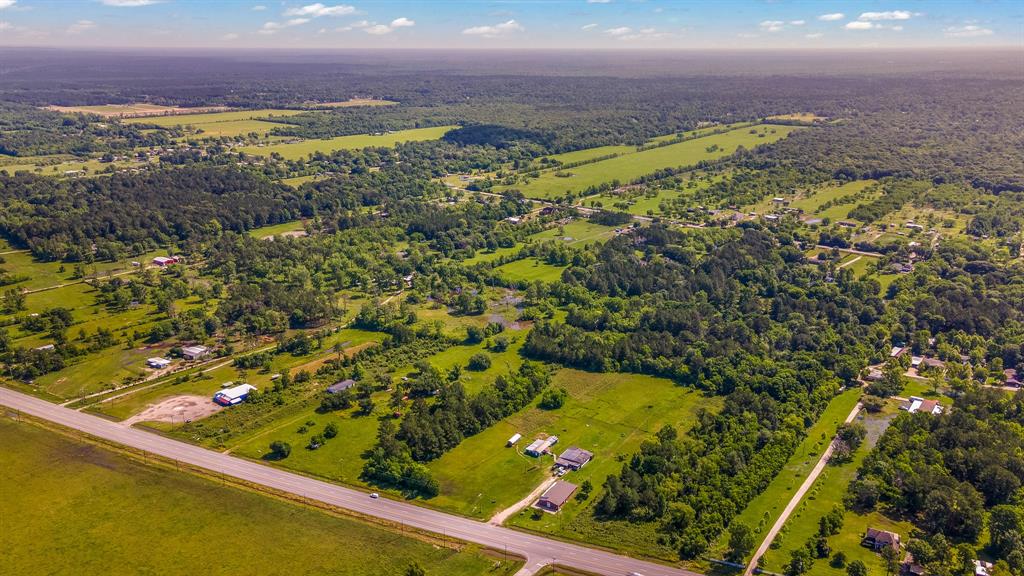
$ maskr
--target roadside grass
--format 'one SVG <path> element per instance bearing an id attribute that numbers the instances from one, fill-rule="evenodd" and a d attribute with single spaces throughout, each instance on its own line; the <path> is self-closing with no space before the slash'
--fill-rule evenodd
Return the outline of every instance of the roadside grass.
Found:
<path id="1" fill-rule="evenodd" d="M 684 429 L 689 429 L 699 407 L 713 408 L 719 405 L 716 399 L 706 399 L 694 390 L 680 387 L 667 380 L 640 375 L 615 373 L 601 374 L 562 369 L 553 376 L 551 387 L 565 387 L 569 396 L 564 406 L 556 410 L 542 410 L 534 404 L 474 436 L 466 439 L 457 447 L 428 465 L 441 486 L 440 495 L 426 503 L 432 506 L 479 518 L 488 518 L 527 495 L 542 481 L 553 462 L 551 457 L 536 459 L 520 453 L 529 442 L 543 434 L 557 435 L 560 439 L 555 448 L 556 453 L 575 445 L 595 452 L 595 459 L 578 473 L 572 473 L 565 479 L 577 483 L 589 478 L 598 488 L 607 474 L 619 470 L 618 455 L 627 456 L 665 424 L 672 424 Z M 506 449 L 505 442 L 516 432 L 524 436 L 516 447 Z M 576 517 L 575 504 L 563 510 L 561 519 L 566 520 Z M 530 528 L 564 532 L 560 526 L 537 525 Z"/>
<path id="2" fill-rule="evenodd" d="M 496 273 L 511 281 L 523 281 L 532 282 L 536 281 L 547 282 L 554 282 L 559 280 L 566 266 L 557 266 L 548 264 L 531 257 L 510 262 L 494 269 Z"/>
<path id="3" fill-rule="evenodd" d="M 261 156 L 268 156 L 276 152 L 286 159 L 295 160 L 306 157 L 316 152 L 327 154 L 339 150 L 373 147 L 392 147 L 401 142 L 436 140 L 457 126 L 442 126 L 436 127 L 402 130 L 379 135 L 360 135 L 344 136 L 326 139 L 312 139 L 294 143 L 273 144 L 266 146 L 245 146 L 237 149 L 250 154 Z"/>
<path id="4" fill-rule="evenodd" d="M 740 522 L 750 527 L 755 541 L 760 544 L 787 504 L 817 463 L 821 455 L 831 442 L 839 426 L 858 402 L 862 394 L 862 390 L 854 388 L 843 392 L 832 399 L 819 418 L 808 430 L 805 438 L 783 468 L 762 493 L 750 501 L 746 508 L 734 518 L 732 522 Z M 712 549 L 712 553 L 721 559 L 727 550 L 728 533 L 724 532 Z"/>
<path id="5" fill-rule="evenodd" d="M 771 571 L 782 572 L 790 557 L 792 551 L 804 546 L 806 542 L 817 534 L 819 521 L 837 505 L 842 505 L 849 483 L 856 478 L 857 472 L 864 460 L 876 444 L 898 411 L 897 403 L 890 401 L 882 412 L 875 414 L 863 412 L 857 418 L 869 430 L 865 440 L 849 461 L 838 464 L 829 464 L 787 521 L 772 547 L 765 553 L 765 566 Z M 819 569 L 828 564 L 828 559 L 817 559 L 814 566 Z M 830 569 L 836 575 L 846 573 L 841 569 Z M 843 550 L 850 557 L 851 551 Z"/>
<path id="6" fill-rule="evenodd" d="M 518 189 L 527 197 L 549 199 L 563 195 L 567 192 L 578 193 L 590 187 L 617 180 L 624 184 L 644 175 L 666 168 L 678 168 L 692 166 L 703 160 L 714 160 L 733 154 L 740 145 L 749 148 L 762 144 L 769 144 L 787 136 L 799 128 L 788 126 L 760 126 L 753 128 L 740 128 L 721 134 L 715 134 L 679 143 L 628 154 L 566 170 L 555 170 L 542 172 L 539 177 L 508 186 L 501 186 L 499 190 Z M 566 178 L 555 174 L 572 174 Z"/>
<path id="7" fill-rule="evenodd" d="M 495 569 L 496 560 L 471 547 L 456 551 L 368 524 L 169 469 L 148 466 L 114 452 L 77 441 L 38 426 L 0 418 L 0 493 L 12 495 L 0 499 L 0 518 L 17 519 L 17 529 L 4 530 L 4 546 L 0 547 L 0 562 L 10 574 L 69 574 L 80 575 L 133 574 L 292 574 L 298 565 L 305 574 L 335 574 L 352 576 L 401 575 L 414 560 L 431 573 L 471 576 L 482 574 L 510 575 L 519 567 L 511 563 Z"/>

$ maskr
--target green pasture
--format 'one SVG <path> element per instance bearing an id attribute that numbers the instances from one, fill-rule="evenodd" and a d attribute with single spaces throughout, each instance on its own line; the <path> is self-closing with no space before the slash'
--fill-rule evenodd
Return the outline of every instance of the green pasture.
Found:
<path id="1" fill-rule="evenodd" d="M 401 142 L 436 140 L 457 126 L 434 127 L 403 130 L 377 135 L 360 135 L 344 136 L 326 139 L 312 139 L 299 142 L 275 144 L 264 146 L 245 146 L 238 149 L 249 154 L 267 156 L 277 153 L 286 159 L 295 160 L 306 157 L 317 152 L 328 154 L 338 150 L 349 149 L 357 149 L 371 147 L 392 147 Z"/>
<path id="2" fill-rule="evenodd" d="M 674 424 L 685 430 L 689 428 L 698 408 L 718 406 L 716 399 L 704 399 L 702 395 L 690 389 L 680 387 L 667 380 L 638 375 L 609 373 L 601 374 L 564 369 L 554 375 L 551 386 L 566 388 L 570 395 L 562 409 L 547 411 L 532 405 L 475 436 L 466 439 L 457 447 L 429 465 L 441 487 L 441 495 L 429 501 L 431 505 L 479 518 L 487 518 L 530 493 L 544 478 L 553 461 L 550 457 L 535 459 L 520 453 L 527 444 L 542 434 L 559 435 L 556 453 L 574 445 L 593 451 L 596 459 L 578 473 L 572 473 L 565 479 L 576 483 L 588 478 L 599 487 L 606 474 L 616 471 L 620 465 L 615 456 L 629 454 L 665 424 Z M 529 527 L 561 534 L 568 531 L 561 526 L 542 524 Z M 516 432 L 524 436 L 515 448 L 506 448 L 504 442 Z M 560 520 L 568 521 L 579 513 L 571 506 L 563 511 Z"/>
<path id="3" fill-rule="evenodd" d="M 255 133 L 261 135 L 267 134 L 271 130 L 281 126 L 281 124 L 267 121 L 251 119 L 238 120 L 207 122 L 199 122 L 192 125 L 202 132 L 196 135 L 201 138 L 212 137 L 233 137 Z"/>
<path id="4" fill-rule="evenodd" d="M 840 261 L 842 268 L 851 270 L 858 279 L 866 275 L 873 264 L 877 263 L 879 259 L 873 256 L 849 254 Z"/>
<path id="5" fill-rule="evenodd" d="M 634 153 L 624 154 L 618 157 L 565 170 L 554 170 L 541 173 L 538 178 L 531 179 L 500 189 L 519 189 L 526 197 L 548 199 L 563 195 L 567 192 L 578 193 L 590 187 L 617 180 L 625 184 L 641 176 L 666 168 L 679 168 L 692 166 L 703 160 L 715 160 L 733 154 L 740 145 L 748 148 L 777 141 L 800 128 L 788 126 L 761 126 L 753 128 L 743 128 Z M 570 174 L 566 178 L 555 174 Z"/>
<path id="6" fill-rule="evenodd" d="M 760 543 L 766 534 L 818 461 L 821 455 L 830 444 L 839 426 L 843 422 L 860 399 L 861 389 L 850 389 L 836 396 L 828 405 L 820 417 L 807 431 L 807 436 L 787 462 L 782 470 L 761 494 L 754 498 L 747 506 L 733 521 L 745 524 L 752 529 L 755 541 Z M 715 549 L 721 558 L 727 546 L 728 533 L 724 532 Z"/>
<path id="7" fill-rule="evenodd" d="M 495 569 L 496 560 L 471 547 L 455 551 L 348 518 L 337 516 L 174 470 L 148 466 L 124 456 L 29 424 L 0 418 L 0 493 L 18 496 L 0 498 L 0 518 L 17 519 L 16 530 L 8 523 L 0 550 L 0 564 L 11 574 L 93 575 L 124 574 L 293 574 L 298 565 L 305 574 L 330 574 L 354 576 L 401 576 L 412 561 L 420 564 L 430 573 L 466 576 L 511 574 L 519 567 L 510 563 Z"/>
<path id="8" fill-rule="evenodd" d="M 121 121 L 127 124 L 142 124 L 153 125 L 167 128 L 177 126 L 191 126 L 205 129 L 205 127 L 216 123 L 286 117 L 304 113 L 304 110 L 275 109 L 261 109 L 259 110 L 247 110 L 161 116 L 151 117 L 129 118 Z"/>
<path id="9" fill-rule="evenodd" d="M 585 161 L 605 156 L 629 153 L 636 151 L 637 146 L 621 145 L 604 146 L 591 148 L 558 154 L 551 155 L 546 158 L 552 160 L 556 160 L 563 164 L 567 164 Z"/>
<path id="10" fill-rule="evenodd" d="M 282 234 L 301 232 L 305 232 L 305 226 L 304 222 L 299 220 L 257 228 L 250 230 L 249 234 L 254 237 L 260 239 L 270 238 Z"/>
<path id="11" fill-rule="evenodd" d="M 578 245 L 583 246 L 606 240 L 613 236 L 616 228 L 593 223 L 586 219 L 576 219 L 564 225 L 557 225 L 544 231 L 530 236 L 530 238 L 538 241 L 549 240 L 560 240 L 571 246 Z"/>
<path id="12" fill-rule="evenodd" d="M 898 411 L 898 405 L 892 400 L 881 413 L 873 414 L 862 412 L 858 419 L 867 428 L 868 433 L 863 443 L 850 460 L 839 464 L 828 464 L 805 497 L 793 512 L 776 538 L 774 547 L 765 554 L 765 562 L 769 570 L 782 572 L 789 560 L 791 551 L 804 546 L 806 542 L 818 533 L 819 520 L 838 505 L 842 505 L 849 482 L 856 478 L 857 472 L 866 457 L 874 447 L 892 419 Z M 819 569 L 826 568 L 840 576 L 843 571 L 827 567 L 828 560 L 817 560 L 814 566 Z M 852 560 L 855 551 L 843 549 Z"/>
<path id="13" fill-rule="evenodd" d="M 299 176 L 288 178 L 284 178 L 280 180 L 280 182 L 287 185 L 292 187 L 297 188 L 304 183 L 314 181 L 318 179 L 318 175 L 306 175 L 304 176 Z"/>
<path id="14" fill-rule="evenodd" d="M 504 278 L 513 282 L 523 281 L 532 282 L 536 281 L 547 282 L 554 282 L 559 280 L 563 271 L 566 267 L 547 264 L 535 258 L 526 258 L 511 262 L 495 268 L 495 272 Z"/>
<path id="15" fill-rule="evenodd" d="M 863 199 L 853 202 L 834 205 L 821 211 L 821 207 L 825 204 L 853 194 L 858 194 L 876 183 L 874 180 L 859 180 L 838 185 L 828 185 L 815 190 L 807 196 L 792 201 L 790 207 L 801 209 L 806 213 L 822 218 L 829 218 L 833 221 L 846 219 L 850 211 L 859 205 L 871 200 L 875 195 L 867 195 Z"/>

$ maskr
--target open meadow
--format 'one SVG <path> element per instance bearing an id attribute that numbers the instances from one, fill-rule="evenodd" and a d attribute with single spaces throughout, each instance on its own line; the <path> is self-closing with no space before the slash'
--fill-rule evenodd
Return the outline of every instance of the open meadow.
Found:
<path id="1" fill-rule="evenodd" d="M 762 144 L 769 144 L 787 136 L 799 128 L 791 126 L 763 125 L 750 128 L 741 128 L 720 134 L 715 134 L 637 152 L 622 154 L 617 157 L 564 170 L 552 170 L 541 172 L 539 176 L 516 184 L 498 188 L 519 190 L 529 198 L 554 199 L 568 192 L 577 194 L 589 188 L 616 181 L 625 184 L 639 177 L 667 168 L 682 168 L 694 166 L 701 161 L 711 161 L 731 155 L 741 146 L 749 148 Z"/>
<path id="2" fill-rule="evenodd" d="M 472 548 L 457 551 L 368 524 L 169 469 L 148 466 L 120 454 L 33 425 L 0 418 L 0 442 L 6 447 L 0 454 L 0 516 L 5 519 L 0 554 L 0 562 L 10 574 L 98 575 L 117 574 L 293 574 L 299 565 L 303 573 L 360 576 L 401 576 L 412 562 L 417 562 L 430 572 L 464 576 L 512 574 L 518 567 L 510 563 L 495 569 L 497 561 Z M 240 540 L 244 541 L 245 553 L 238 550 Z"/>
<path id="3" fill-rule="evenodd" d="M 296 142 L 241 147 L 237 150 L 250 154 L 261 156 L 267 156 L 276 153 L 289 160 L 297 160 L 318 152 L 328 154 L 338 150 L 347 150 L 371 147 L 392 147 L 399 143 L 440 139 L 445 134 L 457 126 L 440 126 L 396 131 L 383 134 L 370 134 L 346 136 L 324 139 L 313 139 Z"/>

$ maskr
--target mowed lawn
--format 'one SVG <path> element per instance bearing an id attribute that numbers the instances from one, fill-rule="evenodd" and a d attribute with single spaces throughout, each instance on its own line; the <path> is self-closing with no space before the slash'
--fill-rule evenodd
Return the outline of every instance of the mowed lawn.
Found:
<path id="1" fill-rule="evenodd" d="M 397 534 L 378 527 L 227 486 L 185 473 L 148 466 L 115 453 L 70 439 L 45 429 L 3 418 L 0 427 L 0 513 L 3 528 L 0 532 L 0 564 L 8 574 L 94 575 L 123 574 L 330 574 L 355 576 L 402 575 L 411 562 L 418 562 L 431 574 L 466 576 L 512 574 L 518 566 L 508 565 L 493 570 L 496 561 L 471 548 L 458 552 Z"/>
<path id="2" fill-rule="evenodd" d="M 821 218 L 829 218 L 834 221 L 846 219 L 850 211 L 859 205 L 868 202 L 874 195 L 867 194 L 864 199 L 852 202 L 833 205 L 823 210 L 821 206 L 847 196 L 858 194 L 876 183 L 874 180 L 860 180 L 837 185 L 826 186 L 816 190 L 805 198 L 801 198 L 793 201 L 790 206 Z"/>
<path id="3" fill-rule="evenodd" d="M 858 389 L 850 389 L 836 396 L 829 404 L 814 425 L 807 430 L 807 436 L 787 462 L 782 470 L 761 494 L 754 498 L 747 506 L 733 521 L 745 524 L 751 528 L 755 541 L 759 544 L 818 461 L 821 455 L 831 442 L 839 426 L 846 418 L 859 401 L 862 391 Z M 715 552 L 721 558 L 727 547 L 728 533 L 724 531 L 715 548 Z"/>
<path id="4" fill-rule="evenodd" d="M 279 235 L 284 234 L 305 233 L 305 225 L 303 221 L 298 220 L 257 228 L 250 230 L 249 234 L 254 237 L 260 239 L 270 238 Z"/>
<path id="5" fill-rule="evenodd" d="M 747 127 L 634 153 L 624 154 L 614 158 L 564 170 L 554 170 L 542 172 L 539 177 L 509 186 L 502 186 L 501 189 L 519 189 L 526 197 L 546 199 L 555 198 L 568 192 L 577 193 L 591 187 L 617 180 L 624 184 L 644 175 L 666 168 L 679 168 L 693 166 L 703 160 L 714 160 L 733 154 L 740 145 L 749 148 L 759 145 L 771 143 L 785 137 L 798 128 L 790 126 L 758 126 L 753 128 Z"/>
<path id="6" fill-rule="evenodd" d="M 495 268 L 495 272 L 504 278 L 511 281 L 544 282 L 554 282 L 559 280 L 563 270 L 567 267 L 551 265 L 532 257 L 511 262 Z"/>
<path id="7" fill-rule="evenodd" d="M 556 453 L 575 445 L 595 452 L 595 460 L 578 473 L 569 474 L 565 479 L 577 483 L 589 478 L 598 488 L 607 475 L 616 471 L 622 464 L 615 459 L 620 455 L 628 456 L 665 424 L 673 424 L 684 430 L 689 429 L 699 408 L 716 408 L 721 402 L 666 380 L 642 375 L 614 373 L 591 373 L 563 368 L 553 378 L 551 386 L 565 388 L 570 394 L 563 408 L 549 411 L 538 408 L 535 404 L 509 417 L 477 435 L 466 439 L 457 447 L 428 465 L 441 486 L 439 496 L 427 502 L 431 505 L 478 518 L 488 518 L 529 494 L 545 477 L 553 462 L 552 458 L 532 458 L 520 453 L 532 440 L 544 434 L 559 436 Z M 557 522 L 529 526 L 561 534 L 565 531 Z M 556 520 L 568 521 L 580 511 L 570 504 Z M 504 444 L 515 432 L 524 436 L 515 448 L 506 448 Z"/>
<path id="8" fill-rule="evenodd" d="M 339 150 L 373 147 L 392 147 L 399 143 L 439 139 L 457 126 L 442 126 L 436 127 L 402 130 L 379 135 L 360 135 L 344 136 L 326 139 L 314 139 L 293 143 L 274 144 L 266 146 L 246 146 L 237 149 L 252 155 L 268 156 L 276 152 L 286 159 L 295 160 L 306 157 L 316 152 L 327 154 Z"/>

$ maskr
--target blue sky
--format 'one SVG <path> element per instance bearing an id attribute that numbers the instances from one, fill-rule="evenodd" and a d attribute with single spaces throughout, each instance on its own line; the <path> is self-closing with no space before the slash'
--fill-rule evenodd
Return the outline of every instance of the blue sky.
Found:
<path id="1" fill-rule="evenodd" d="M 0 46 L 319 48 L 592 49 L 729 49 L 771 48 L 786 49 L 1009 46 L 1024 48 L 1024 2 L 995 0 L 929 1 L 916 0 L 851 2 L 763 0 L 728 0 L 713 2 L 671 0 L 384 0 L 373 1 L 157 0 L 0 0 Z"/>

